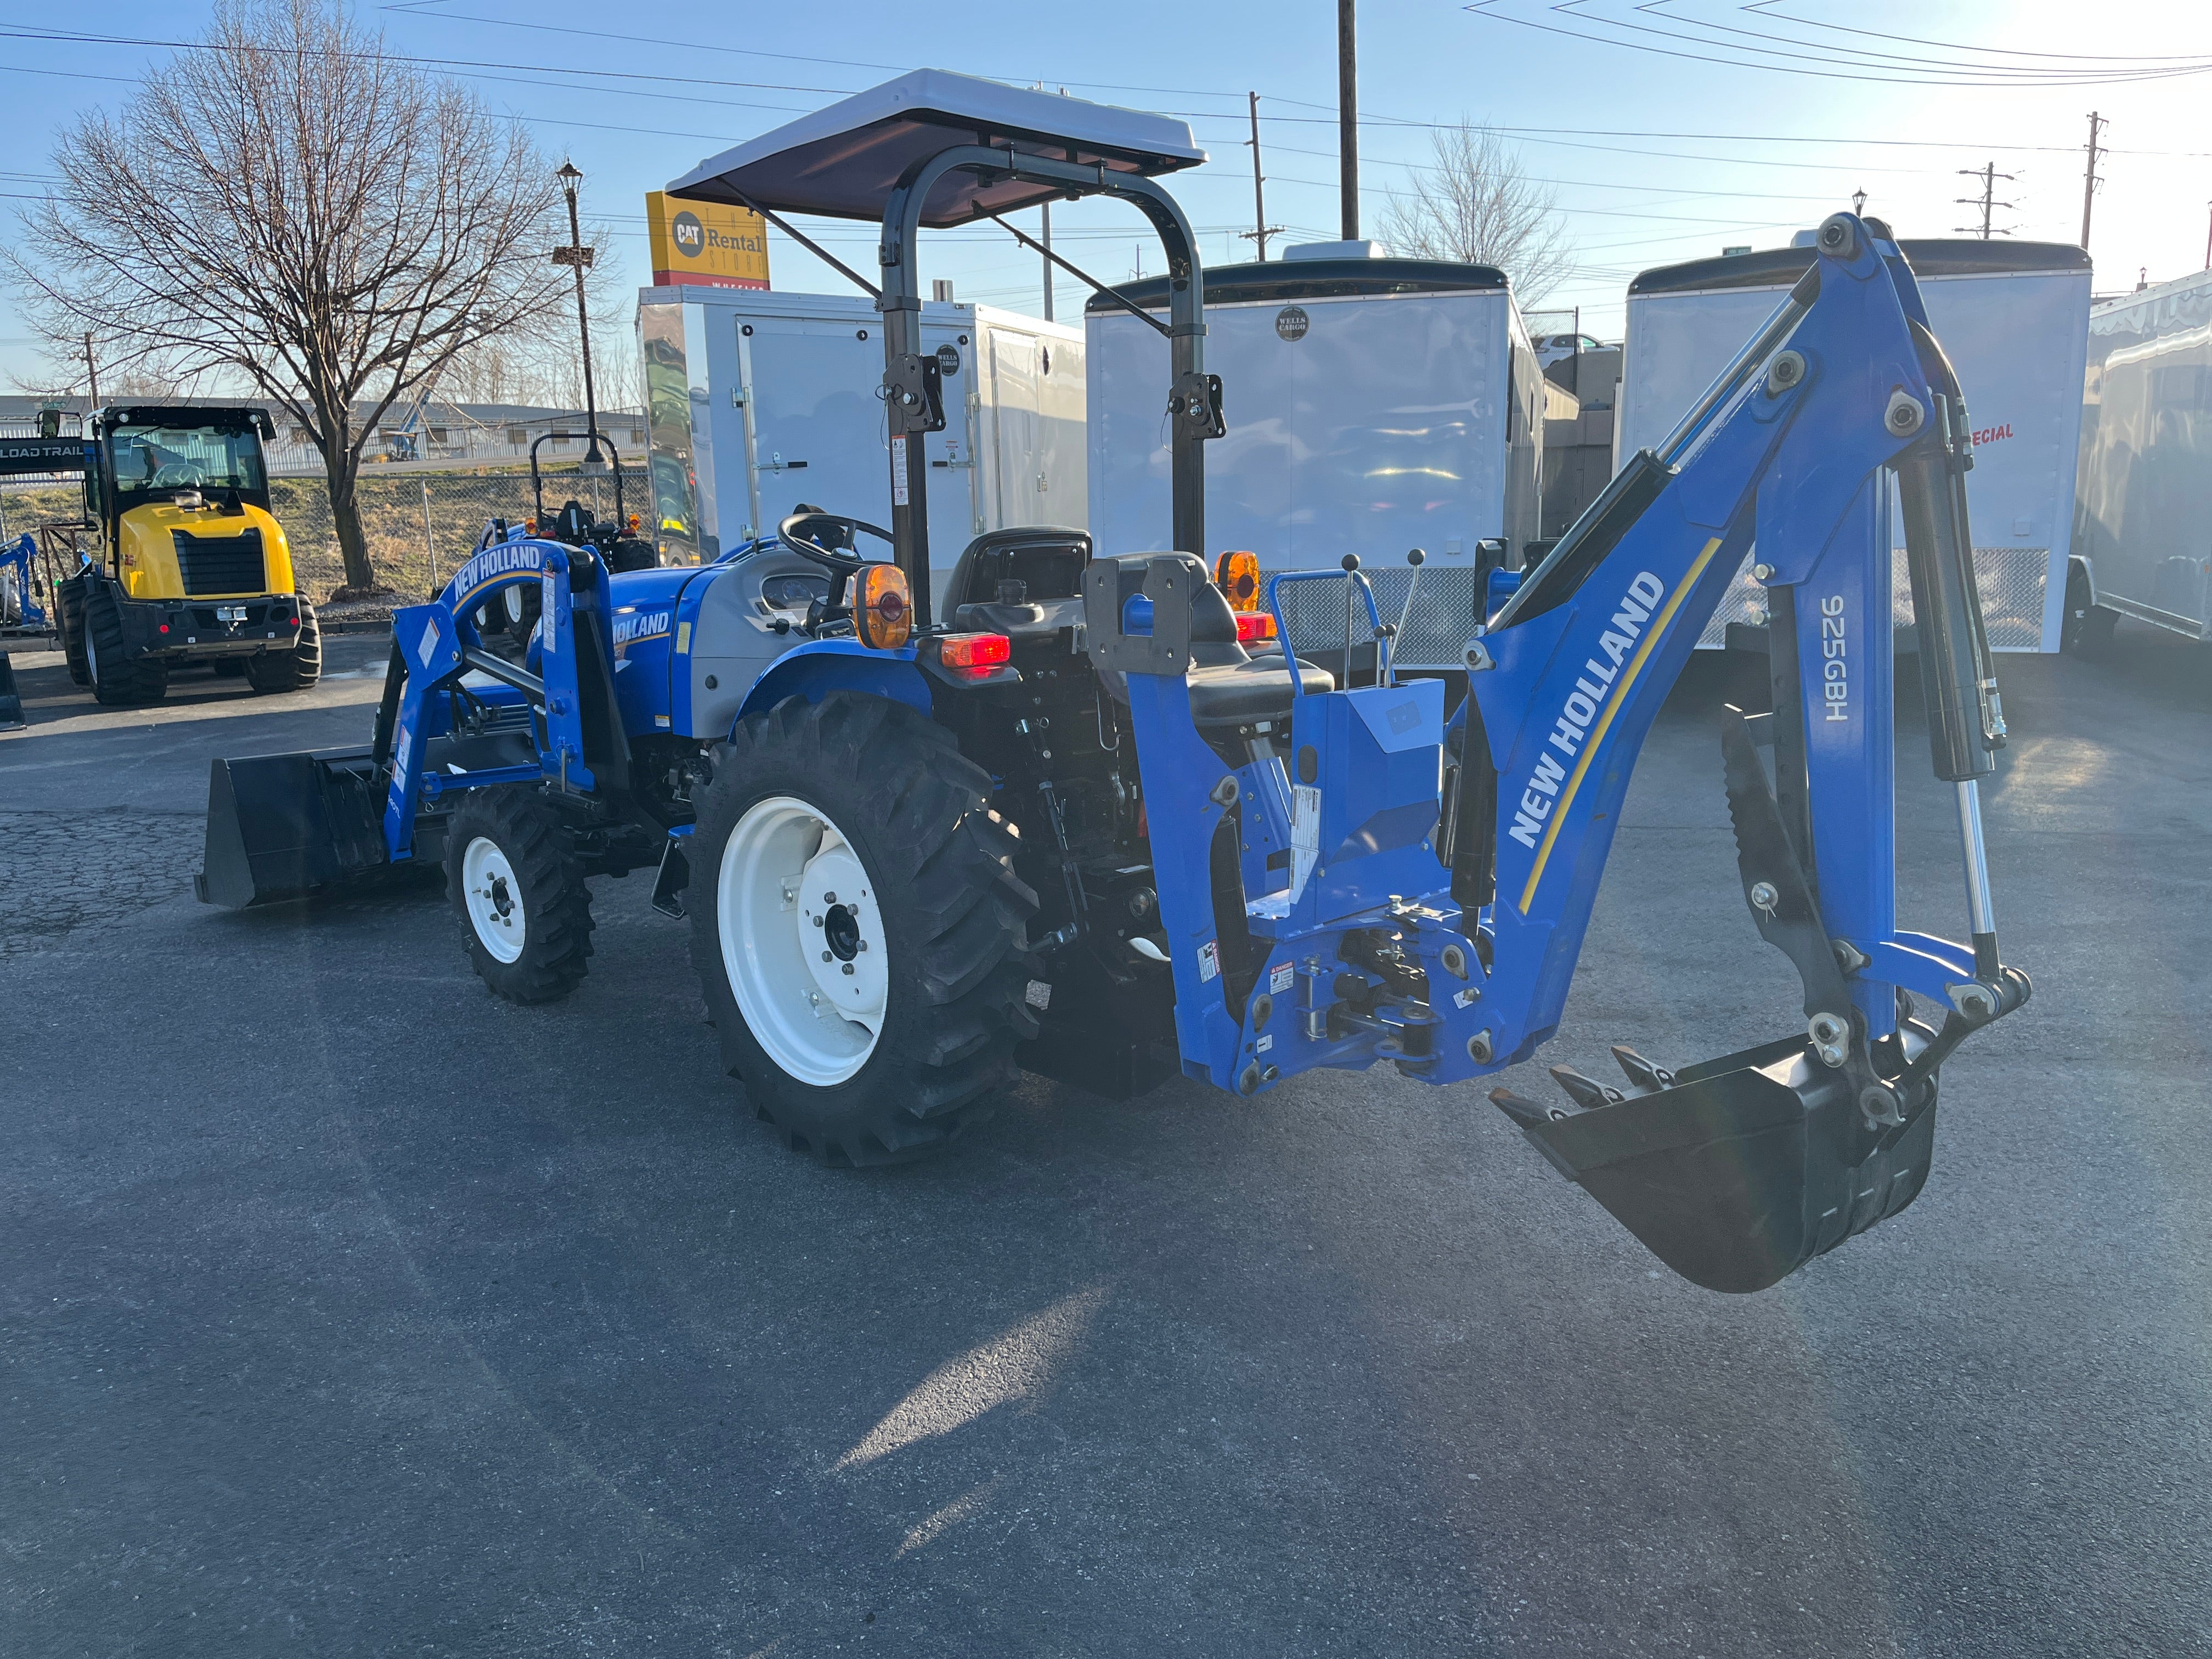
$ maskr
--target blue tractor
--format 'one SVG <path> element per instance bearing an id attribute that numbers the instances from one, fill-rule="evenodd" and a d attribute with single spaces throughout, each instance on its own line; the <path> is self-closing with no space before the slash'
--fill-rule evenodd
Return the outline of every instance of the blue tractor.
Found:
<path id="1" fill-rule="evenodd" d="M 1139 1091 L 1170 1074 L 1251 1097 L 1314 1068 L 1383 1064 L 1441 1086 L 1525 1060 L 1555 1030 L 1636 754 L 1754 536 L 1773 625 L 1773 713 L 1725 712 L 1723 764 L 1751 921 L 1802 982 L 1802 1021 L 1761 1046 L 1673 1073 L 1623 1049 L 1624 1088 L 1559 1070 L 1565 1104 L 1491 1097 L 1555 1165 L 1668 1262 L 1703 1285 L 1754 1291 L 1896 1212 L 1929 1172 L 1939 1066 L 1965 1036 L 2021 1006 L 2028 984 L 1998 959 L 1976 787 L 2004 726 L 1981 632 L 1961 483 L 1969 428 L 1905 261 L 1879 222 L 1839 213 L 1820 228 L 1815 268 L 1657 452 L 1638 455 L 1534 571 L 1498 574 L 1486 614 L 1468 617 L 1465 693 L 1450 709 L 1441 679 L 1401 680 L 1357 556 L 1341 570 L 1276 578 L 1264 607 L 1239 610 L 1200 556 L 1205 549 L 1203 446 L 1225 429 L 1221 382 L 1205 371 L 1203 277 L 1190 228 L 1159 177 L 1203 160 L 1182 123 L 925 70 L 862 94 L 704 163 L 672 194 L 881 222 L 888 527 L 845 509 L 804 509 L 711 564 L 611 570 L 607 538 L 585 522 L 493 529 L 443 593 L 396 614 L 390 669 L 371 742 L 357 750 L 217 763 L 201 896 L 237 906 L 437 861 L 477 970 L 501 994 L 524 1003 L 572 992 L 591 953 L 591 876 L 653 871 L 654 905 L 681 916 L 727 1068 L 759 1115 L 798 1147 L 839 1164 L 899 1161 L 943 1146 L 1024 1067 L 1109 1095 Z M 1096 548 L 1070 528 L 1009 529 L 980 537 L 933 582 L 921 434 L 944 420 L 936 358 L 923 351 L 917 234 L 1057 198 L 1114 196 L 1136 204 L 1166 243 L 1170 551 Z M 1894 903 L 1890 648 L 1891 495 L 1901 502 L 1938 775 L 1955 784 L 1971 919 L 1965 943 L 1899 929 Z M 1286 638 L 1282 586 L 1291 580 L 1339 583 L 1352 622 L 1333 669 L 1273 642 Z M 486 646 L 478 620 L 510 590 L 537 597 L 538 621 L 520 660 Z"/>

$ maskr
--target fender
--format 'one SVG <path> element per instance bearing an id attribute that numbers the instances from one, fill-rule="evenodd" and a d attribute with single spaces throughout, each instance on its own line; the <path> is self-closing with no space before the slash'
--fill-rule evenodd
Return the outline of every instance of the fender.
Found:
<path id="1" fill-rule="evenodd" d="M 911 644 L 886 650 L 870 647 L 849 637 L 811 641 L 781 654 L 753 685 L 738 710 L 737 722 L 796 695 L 817 703 L 834 690 L 855 690 L 907 703 L 927 717 L 933 710 L 931 689 L 916 661 L 916 648 Z"/>

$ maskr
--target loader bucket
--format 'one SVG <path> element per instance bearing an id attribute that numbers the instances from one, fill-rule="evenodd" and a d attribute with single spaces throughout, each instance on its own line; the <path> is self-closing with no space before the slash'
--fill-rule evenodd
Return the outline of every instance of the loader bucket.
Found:
<path id="1" fill-rule="evenodd" d="M 295 898 L 358 878 L 385 863 L 380 793 L 368 748 L 214 760 L 212 763 L 203 870 L 194 877 L 194 893 L 203 902 L 235 908 Z"/>
<path id="2" fill-rule="evenodd" d="M 1926 1181 L 1932 1146 L 1936 1103 L 1932 1078 L 1923 1103 L 1900 1124 L 1888 1128 L 1866 1123 L 1845 1073 L 1820 1065 L 1802 1037 L 1792 1037 L 1683 1071 L 1668 1086 L 1583 1111 L 1534 1111 L 1516 1098 L 1505 1109 L 1558 1168 L 1590 1193 L 1665 1264 L 1692 1282 L 1718 1291 L 1749 1292 L 1769 1287 L 1808 1261 L 1909 1206 Z M 1622 1060 L 1634 1079 L 1638 1064 L 1631 1054 Z"/>

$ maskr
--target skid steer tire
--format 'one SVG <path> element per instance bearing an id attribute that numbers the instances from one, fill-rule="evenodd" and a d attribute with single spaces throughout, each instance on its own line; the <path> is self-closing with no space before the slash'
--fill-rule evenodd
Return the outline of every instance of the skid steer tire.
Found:
<path id="1" fill-rule="evenodd" d="M 108 706 L 141 705 L 162 700 L 167 689 L 167 665 L 162 659 L 145 658 L 125 659 L 122 620 L 115 601 L 105 586 L 91 583 L 85 600 L 82 633 L 88 678 L 97 702 Z"/>
<path id="2" fill-rule="evenodd" d="M 565 827 L 552 809 L 533 792 L 513 788 L 471 791 L 447 823 L 445 860 L 449 901 L 458 916 L 472 967 L 494 994 L 525 1006 L 556 1000 L 574 990 L 587 973 L 593 928 L 589 889 Z"/>
<path id="3" fill-rule="evenodd" d="M 303 596 L 299 599 L 301 626 L 296 645 L 289 651 L 266 653 L 245 659 L 244 673 L 252 691 L 261 694 L 276 694 L 309 689 L 319 681 L 322 665 L 322 650 L 318 622 L 312 605 Z"/>
<path id="4" fill-rule="evenodd" d="M 789 1146 L 836 1166 L 903 1163 L 941 1147 L 985 1115 L 997 1091 L 1016 1079 L 1015 1043 L 1035 1037 L 1024 937 L 1037 897 L 1013 872 L 1014 832 L 987 806 L 990 777 L 960 754 L 950 733 L 903 703 L 842 690 L 813 705 L 797 696 L 746 719 L 714 754 L 714 776 L 700 799 L 688 901 L 694 956 L 726 1070 L 744 1083 L 755 1110 Z"/>
<path id="5" fill-rule="evenodd" d="M 86 656 L 84 633 L 84 577 L 76 575 L 57 584 L 57 623 L 70 680 L 78 686 L 89 686 L 91 676 Z"/>

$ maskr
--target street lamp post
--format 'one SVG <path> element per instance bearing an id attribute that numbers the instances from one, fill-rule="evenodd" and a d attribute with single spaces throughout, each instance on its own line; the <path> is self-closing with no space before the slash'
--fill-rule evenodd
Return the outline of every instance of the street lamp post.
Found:
<path id="1" fill-rule="evenodd" d="M 584 175 L 568 161 L 556 173 L 564 192 L 571 231 L 571 245 L 553 251 L 552 262 L 573 267 L 582 351 L 588 445 L 584 466 L 597 469 L 606 465 L 599 449 L 584 270 L 592 263 L 593 249 L 581 244 L 577 189 Z"/>

